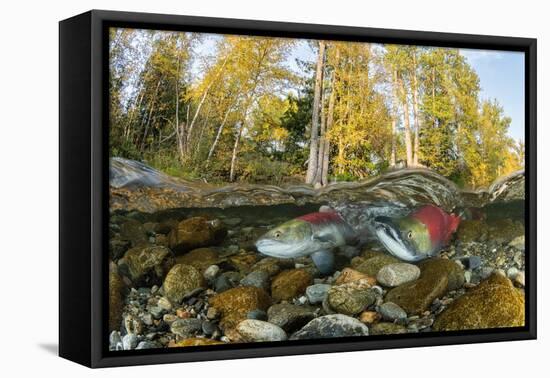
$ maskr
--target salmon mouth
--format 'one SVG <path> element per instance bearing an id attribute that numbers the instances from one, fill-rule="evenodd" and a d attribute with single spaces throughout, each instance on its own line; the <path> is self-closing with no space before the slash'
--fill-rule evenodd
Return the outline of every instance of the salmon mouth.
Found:
<path id="1" fill-rule="evenodd" d="M 392 218 L 383 216 L 375 218 L 375 232 L 378 239 L 388 252 L 402 260 L 412 262 L 421 260 L 422 258 L 418 256 L 414 248 L 409 241 L 404 239 L 397 224 L 393 220 Z"/>
<path id="2" fill-rule="evenodd" d="M 264 255 L 273 257 L 286 259 L 298 257 L 303 256 L 308 254 L 304 252 L 304 245 L 300 243 L 291 244 L 266 238 L 257 240 L 255 244 L 256 248 L 260 253 Z"/>

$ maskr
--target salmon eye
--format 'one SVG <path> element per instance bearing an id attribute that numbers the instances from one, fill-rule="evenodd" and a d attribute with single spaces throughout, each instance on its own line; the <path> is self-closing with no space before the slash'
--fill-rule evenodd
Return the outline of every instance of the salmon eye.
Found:
<path id="1" fill-rule="evenodd" d="M 275 239 L 276 238 L 279 238 L 281 236 L 281 232 L 280 231 L 276 231 L 274 234 Z"/>
<path id="2" fill-rule="evenodd" d="M 413 233 L 412 235 L 412 231 L 409 231 L 407 235 L 407 236 L 408 239 L 412 239 Z"/>

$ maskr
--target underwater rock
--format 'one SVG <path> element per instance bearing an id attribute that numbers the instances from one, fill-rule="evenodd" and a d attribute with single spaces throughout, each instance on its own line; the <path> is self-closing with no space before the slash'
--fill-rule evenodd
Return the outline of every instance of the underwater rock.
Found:
<path id="1" fill-rule="evenodd" d="M 251 267 L 251 270 L 256 271 L 262 270 L 268 273 L 269 277 L 273 277 L 274 276 L 280 272 L 281 268 L 279 264 L 279 260 L 275 258 L 271 257 L 267 257 L 260 260 Z"/>
<path id="2" fill-rule="evenodd" d="M 407 333 L 407 328 L 399 324 L 387 322 L 380 322 L 370 326 L 370 335 L 381 335 L 398 334 L 402 334 Z"/>
<path id="3" fill-rule="evenodd" d="M 431 258 L 423 261 L 418 264 L 421 272 L 421 279 L 427 278 L 428 279 L 434 279 L 439 276 L 446 276 L 448 283 L 446 291 L 450 291 L 455 290 L 463 286 L 465 281 L 463 268 L 453 261 L 448 259 L 440 258 Z"/>
<path id="4" fill-rule="evenodd" d="M 253 271 L 244 277 L 240 282 L 241 286 L 253 286 L 261 288 L 265 290 L 269 290 L 270 285 L 269 284 L 269 276 L 267 272 L 262 270 L 256 270 L 258 271 Z"/>
<path id="5" fill-rule="evenodd" d="M 298 331 L 293 334 L 290 338 L 292 340 L 325 338 L 331 338 L 353 336 L 368 336 L 369 332 L 369 328 L 358 320 L 349 316 L 341 314 L 331 314 L 315 318 Z"/>
<path id="6" fill-rule="evenodd" d="M 212 246 L 219 244 L 225 237 L 227 233 L 227 230 L 219 220 L 209 220 L 203 217 L 193 217 L 179 222 L 177 226 L 169 234 L 169 241 L 171 249 L 176 253 L 182 253 L 196 248 Z"/>
<path id="7" fill-rule="evenodd" d="M 283 341 L 287 339 L 287 336 L 284 330 L 274 324 L 260 320 L 251 319 L 247 319 L 240 322 L 236 327 L 236 329 L 242 341 L 254 342 L 277 341 Z"/>
<path id="8" fill-rule="evenodd" d="M 490 277 L 457 299 L 444 311 L 436 319 L 433 326 L 434 330 L 439 331 L 494 328 L 507 327 L 519 327 L 524 325 L 525 319 L 525 301 L 524 296 L 520 290 L 515 288 L 509 279 L 499 274 L 492 274 Z"/>
<path id="9" fill-rule="evenodd" d="M 114 238 L 110 238 L 109 243 L 109 254 L 112 260 L 116 261 L 122 257 L 126 251 L 130 248 L 131 244 L 130 242 L 126 240 L 122 240 Z"/>
<path id="10" fill-rule="evenodd" d="M 366 279 L 371 285 L 371 286 L 376 284 L 376 279 L 358 271 L 350 268 L 344 268 L 338 276 L 335 281 L 335 285 L 339 285 L 356 281 Z"/>
<path id="11" fill-rule="evenodd" d="M 267 321 L 268 317 L 267 312 L 263 310 L 259 309 L 254 309 L 256 310 L 249 311 L 247 314 L 246 318 L 249 319 L 253 319 Z"/>
<path id="12" fill-rule="evenodd" d="M 118 266 L 121 272 L 131 280 L 136 286 L 141 284 L 149 286 L 155 284 L 160 284 L 165 275 L 174 265 L 174 261 L 172 253 L 168 248 L 160 246 L 139 246 L 131 249 L 126 252 L 123 258 L 118 261 Z"/>
<path id="13" fill-rule="evenodd" d="M 384 266 L 392 264 L 399 263 L 400 260 L 392 256 L 379 252 L 369 251 L 367 254 L 363 253 L 363 257 L 356 258 L 357 260 L 354 259 L 355 264 L 354 268 L 358 271 L 368 275 L 372 277 L 376 277 L 378 273 Z"/>
<path id="14" fill-rule="evenodd" d="M 212 248 L 198 248 L 191 251 L 183 255 L 178 256 L 175 258 L 176 264 L 190 265 L 194 267 L 202 273 L 204 273 L 207 268 L 212 265 L 217 264 L 220 260 L 218 252 Z"/>
<path id="15" fill-rule="evenodd" d="M 390 290 L 386 295 L 385 300 L 396 304 L 405 310 L 409 315 L 420 314 L 426 310 L 436 298 L 440 297 L 447 291 L 448 279 L 446 275 L 434 275 L 421 278 L 415 281 L 404 284 Z"/>
<path id="16" fill-rule="evenodd" d="M 171 332 L 178 336 L 184 338 L 188 338 L 194 336 L 202 330 L 202 324 L 201 320 L 194 318 L 189 318 L 187 319 L 178 319 L 173 322 L 170 327 Z"/>
<path id="17" fill-rule="evenodd" d="M 122 313 L 124 304 L 123 293 L 125 287 L 121 278 L 118 272 L 117 266 L 113 263 L 109 263 L 109 330 L 112 331 L 119 330 L 121 326 L 122 318 Z"/>
<path id="18" fill-rule="evenodd" d="M 362 323 L 369 324 L 369 325 L 377 322 L 381 319 L 381 315 L 378 312 L 374 311 L 364 311 L 359 315 L 359 319 Z"/>
<path id="19" fill-rule="evenodd" d="M 178 304 L 188 295 L 199 288 L 204 287 L 204 281 L 200 272 L 194 267 L 189 265 L 177 264 L 167 274 L 163 284 L 164 291 L 167 298 L 174 303 Z"/>
<path id="20" fill-rule="evenodd" d="M 258 258 L 258 254 L 253 252 L 244 252 L 229 257 L 227 262 L 229 266 L 233 269 L 245 274 L 249 272 L 252 266 L 256 263 Z"/>
<path id="21" fill-rule="evenodd" d="M 224 272 L 218 276 L 214 283 L 215 292 L 220 293 L 235 287 L 239 285 L 240 281 L 243 278 L 239 272 L 231 271 L 227 271 L 229 272 Z"/>
<path id="22" fill-rule="evenodd" d="M 523 223 L 506 218 L 496 219 L 489 222 L 488 235 L 489 240 L 502 244 L 508 243 L 517 237 L 524 236 L 525 234 L 525 229 Z"/>
<path id="23" fill-rule="evenodd" d="M 215 280 L 220 270 L 219 266 L 217 265 L 211 265 L 205 269 L 203 275 L 206 280 L 210 282 Z"/>
<path id="24" fill-rule="evenodd" d="M 265 290 L 255 287 L 236 287 L 223 292 L 214 296 L 209 299 L 209 304 L 220 311 L 221 317 L 220 325 L 222 329 L 231 328 L 235 326 L 242 320 L 247 319 L 247 313 L 253 310 L 259 309 L 265 311 L 271 304 L 271 299 Z"/>
<path id="25" fill-rule="evenodd" d="M 368 290 L 371 286 L 368 280 L 361 280 L 341 285 L 334 286 L 330 289 L 327 295 L 327 301 L 331 309 L 339 313 L 347 315 L 355 315 L 363 311 L 367 307 L 376 302 L 376 295 L 372 290 Z"/>
<path id="26" fill-rule="evenodd" d="M 304 293 L 305 289 L 312 283 L 313 279 L 312 275 L 307 271 L 303 269 L 294 269 L 290 270 L 287 270 L 280 273 L 272 280 L 271 289 L 272 296 L 275 301 L 288 300 L 296 297 Z"/>
<path id="27" fill-rule="evenodd" d="M 305 325 L 315 317 L 315 310 L 312 308 L 285 303 L 277 304 L 270 307 L 267 312 L 269 322 L 278 326 L 287 332 L 293 332 Z"/>
<path id="28" fill-rule="evenodd" d="M 173 342 L 173 341 L 168 344 L 168 347 L 183 347 L 194 346 L 213 345 L 217 345 L 224 344 L 223 342 L 206 338 L 198 338 L 194 337 L 196 338 L 188 338 L 177 342 Z"/>
<path id="29" fill-rule="evenodd" d="M 134 219 L 128 218 L 120 225 L 120 238 L 130 242 L 132 246 L 137 246 L 147 244 L 148 240 L 146 232 L 142 224 L 138 221 Z"/>
<path id="30" fill-rule="evenodd" d="M 392 321 L 399 320 L 407 318 L 407 313 L 399 306 L 392 302 L 386 302 L 379 306 L 378 311 L 381 315 L 384 320 L 388 321 Z"/>
<path id="31" fill-rule="evenodd" d="M 322 303 L 326 297 L 329 290 L 331 289 L 332 285 L 326 284 L 315 284 L 307 287 L 305 293 L 309 303 L 313 304 Z"/>
<path id="32" fill-rule="evenodd" d="M 134 334 L 126 334 L 122 339 L 122 343 L 124 351 L 125 350 L 130 350 L 135 349 L 138 343 L 138 339 L 136 335 Z"/>
<path id="33" fill-rule="evenodd" d="M 525 235 L 520 235 L 512 240 L 508 245 L 520 251 L 525 251 Z"/>
<path id="34" fill-rule="evenodd" d="M 387 287 L 395 287 L 415 280 L 419 278 L 420 274 L 420 269 L 416 266 L 412 264 L 404 263 L 398 263 L 394 264 L 387 265 L 380 269 L 375 279 L 381 284 Z"/>
<path id="35" fill-rule="evenodd" d="M 463 243 L 482 242 L 486 241 L 488 234 L 488 228 L 486 222 L 482 220 L 462 220 L 457 230 L 456 236 L 458 241 Z"/>

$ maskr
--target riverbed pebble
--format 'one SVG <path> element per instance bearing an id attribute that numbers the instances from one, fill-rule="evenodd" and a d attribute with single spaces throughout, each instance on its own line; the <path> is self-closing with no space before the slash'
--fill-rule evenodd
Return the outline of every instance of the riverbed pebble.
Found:
<path id="1" fill-rule="evenodd" d="M 387 265 L 381 268 L 377 274 L 376 278 L 379 283 L 387 287 L 395 287 L 415 280 L 419 278 L 420 274 L 420 269 L 416 266 L 411 264 L 405 263 L 397 263 L 393 264 Z"/>

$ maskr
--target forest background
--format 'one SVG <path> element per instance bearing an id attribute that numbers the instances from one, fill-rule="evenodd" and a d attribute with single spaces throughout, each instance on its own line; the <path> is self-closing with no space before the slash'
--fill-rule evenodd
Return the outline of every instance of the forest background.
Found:
<path id="1" fill-rule="evenodd" d="M 214 183 L 243 182 L 272 184 L 301 183 L 323 186 L 334 181 L 353 181 L 376 176 L 388 170 L 405 167 L 427 167 L 469 189 L 485 187 L 497 178 L 524 168 L 524 142 L 510 135 L 511 120 L 497 99 L 481 99 L 480 77 L 459 49 L 308 40 L 125 29 L 110 29 L 110 154 L 142 161 L 171 175 Z"/>

